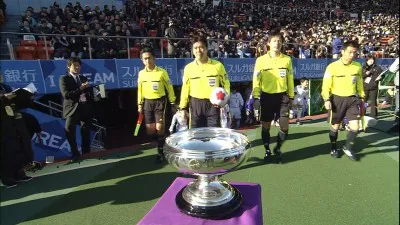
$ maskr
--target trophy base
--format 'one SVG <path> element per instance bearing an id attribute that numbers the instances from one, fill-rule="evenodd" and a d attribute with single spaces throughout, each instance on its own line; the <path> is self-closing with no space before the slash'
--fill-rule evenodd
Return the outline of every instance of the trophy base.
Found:
<path id="1" fill-rule="evenodd" d="M 182 188 L 176 196 L 176 204 L 180 210 L 182 212 L 188 215 L 195 217 L 211 219 L 223 219 L 228 217 L 232 213 L 236 211 L 240 207 L 243 198 L 241 194 L 238 189 L 232 186 L 233 197 L 230 201 L 220 205 L 212 206 L 197 206 L 189 203 L 183 198 L 182 194 L 185 188 Z"/>

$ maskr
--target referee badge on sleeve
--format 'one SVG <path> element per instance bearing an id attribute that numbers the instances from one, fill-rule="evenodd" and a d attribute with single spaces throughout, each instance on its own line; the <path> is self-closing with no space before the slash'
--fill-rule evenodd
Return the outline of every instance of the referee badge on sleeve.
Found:
<path id="1" fill-rule="evenodd" d="M 332 75 L 328 72 L 325 72 L 324 75 L 325 78 L 330 78 L 331 76 Z"/>
<path id="2" fill-rule="evenodd" d="M 254 71 L 253 73 L 253 77 L 258 77 L 260 75 L 260 71 Z"/>

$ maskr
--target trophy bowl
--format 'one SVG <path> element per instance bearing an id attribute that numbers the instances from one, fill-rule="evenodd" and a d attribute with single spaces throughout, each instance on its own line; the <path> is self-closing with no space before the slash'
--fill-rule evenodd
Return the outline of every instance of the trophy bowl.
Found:
<path id="1" fill-rule="evenodd" d="M 182 212 L 195 217 L 208 218 L 224 218 L 238 209 L 242 201 L 242 196 L 238 189 L 218 177 L 238 168 L 241 164 L 247 160 L 250 148 L 250 143 L 246 135 L 231 129 L 223 128 L 205 127 L 203 128 L 197 128 L 175 133 L 166 138 L 164 149 L 164 154 L 169 163 L 180 171 L 179 172 L 198 176 L 198 178 L 192 181 L 177 194 L 176 199 L 176 203 L 178 207 Z"/>

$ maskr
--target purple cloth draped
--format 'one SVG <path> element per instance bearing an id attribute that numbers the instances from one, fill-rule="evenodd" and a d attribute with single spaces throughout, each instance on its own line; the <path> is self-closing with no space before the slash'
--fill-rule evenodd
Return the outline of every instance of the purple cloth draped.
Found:
<path id="1" fill-rule="evenodd" d="M 243 196 L 243 202 L 239 209 L 235 212 L 229 218 L 220 220 L 214 220 L 192 217 L 181 212 L 179 210 L 175 203 L 176 194 L 193 179 L 177 177 L 172 184 L 153 207 L 137 225 L 215 225 L 262 225 L 263 223 L 261 199 L 261 185 L 254 183 L 234 182 L 230 183 L 240 191 Z"/>

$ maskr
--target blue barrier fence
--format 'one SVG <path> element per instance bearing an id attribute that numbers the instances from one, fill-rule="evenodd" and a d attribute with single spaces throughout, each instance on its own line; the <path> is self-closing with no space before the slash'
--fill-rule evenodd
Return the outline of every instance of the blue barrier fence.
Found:
<path id="1" fill-rule="evenodd" d="M 57 160 L 71 157 L 72 155 L 69 144 L 66 138 L 64 130 L 65 124 L 65 120 L 63 119 L 54 117 L 32 109 L 26 109 L 24 111 L 34 116 L 38 121 L 42 130 L 41 134 L 41 138 L 42 142 L 38 143 L 36 133 L 32 139 L 32 149 L 34 153 L 34 161 L 45 161 L 47 156 L 53 156 Z M 78 150 L 81 152 L 81 143 L 80 126 L 76 126 L 76 130 Z M 91 135 L 91 141 L 94 137 L 94 133 L 92 130 Z"/>
<path id="2" fill-rule="evenodd" d="M 32 82 L 37 88 L 39 94 L 59 93 L 59 78 L 66 73 L 66 60 L 1 60 L 0 64 L 4 82 L 12 87 L 13 89 L 23 87 Z M 137 87 L 137 79 L 139 71 L 144 68 L 140 59 L 100 59 L 88 60 L 83 59 L 81 73 L 88 78 L 92 84 L 105 84 L 106 89 L 114 89 L 133 88 Z M 327 65 L 333 61 L 333 59 L 293 59 L 293 67 L 295 74 L 295 80 L 304 77 L 309 79 L 318 78 L 322 78 Z M 231 82 L 244 82 L 251 81 L 255 62 L 255 58 L 245 59 L 222 58 L 221 61 L 225 66 Z M 157 59 L 156 64 L 168 71 L 171 82 L 175 85 L 181 85 L 184 66 L 194 59 Z M 377 63 L 384 69 L 388 67 L 393 63 L 394 59 L 389 58 L 387 59 L 377 59 Z M 357 59 L 360 63 L 364 63 L 365 59 Z"/>

